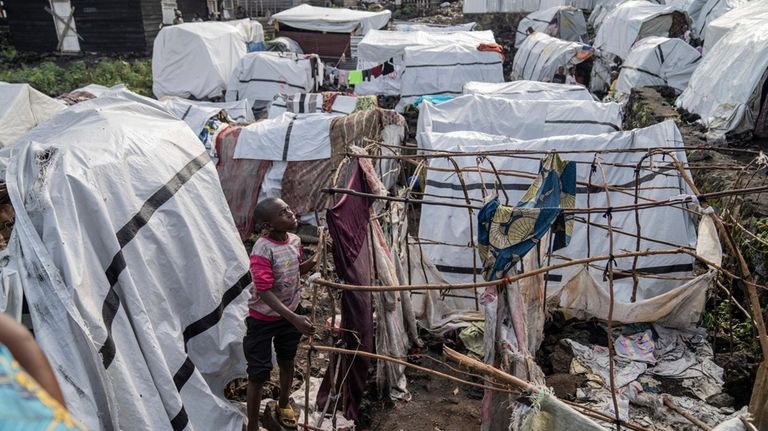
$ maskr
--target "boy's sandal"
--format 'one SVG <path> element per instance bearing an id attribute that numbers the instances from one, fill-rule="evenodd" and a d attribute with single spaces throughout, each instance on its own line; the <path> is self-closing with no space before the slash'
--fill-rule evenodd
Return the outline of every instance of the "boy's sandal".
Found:
<path id="1" fill-rule="evenodd" d="M 294 411 L 290 404 L 285 408 L 278 408 L 278 418 L 280 423 L 283 427 L 290 428 L 297 428 L 297 422 Z"/>

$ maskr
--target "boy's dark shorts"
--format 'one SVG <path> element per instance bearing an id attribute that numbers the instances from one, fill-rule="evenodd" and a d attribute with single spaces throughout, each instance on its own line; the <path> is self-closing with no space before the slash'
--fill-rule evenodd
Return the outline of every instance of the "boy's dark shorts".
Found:
<path id="1" fill-rule="evenodd" d="M 285 318 L 277 321 L 267 321 L 259 320 L 249 316 L 245 320 L 247 331 L 243 341 L 244 352 L 247 363 L 247 373 L 249 381 L 260 383 L 269 380 L 272 368 L 272 351 L 271 346 L 273 342 L 278 362 L 284 362 L 291 361 L 295 358 L 299 342 L 302 334 L 290 323 Z"/>

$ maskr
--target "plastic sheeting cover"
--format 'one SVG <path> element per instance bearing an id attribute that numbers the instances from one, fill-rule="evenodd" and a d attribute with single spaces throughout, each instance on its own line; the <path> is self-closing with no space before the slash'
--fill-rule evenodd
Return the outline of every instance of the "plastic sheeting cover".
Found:
<path id="1" fill-rule="evenodd" d="M 672 24 L 672 14 L 677 11 L 684 13 L 672 6 L 659 5 L 645 1 L 629 1 L 620 5 L 606 16 L 598 30 L 594 43 L 594 47 L 609 54 L 618 56 L 623 59 L 627 58 L 630 50 L 634 43 L 640 39 L 650 36 L 660 36 L 667 37 Z"/>
<path id="2" fill-rule="evenodd" d="M 538 32 L 543 32 L 549 35 L 566 41 L 583 42 L 587 41 L 587 31 L 585 19 L 581 10 L 570 6 L 558 6 L 541 10 L 532 13 L 523 18 L 518 25 L 515 40 L 514 47 L 519 47 L 528 35 L 526 31 L 529 27 Z"/>
<path id="3" fill-rule="evenodd" d="M 521 45 L 514 58 L 512 76 L 513 80 L 521 79 L 547 82 L 551 82 L 553 77 L 561 66 L 566 73 L 569 66 L 584 61 L 577 58 L 577 54 L 585 47 L 581 43 L 563 41 L 540 32 L 535 32 L 527 37 Z"/>
<path id="4" fill-rule="evenodd" d="M 235 228 L 215 170 L 197 137 L 184 122 L 152 107 L 125 100 L 104 97 L 77 104 L 18 140 L 6 175 L 9 194 L 17 214 L 11 256 L 22 261 L 24 290 L 37 338 L 61 384 L 70 412 L 90 430 L 131 429 L 242 430 L 242 415 L 223 398 L 224 384 L 245 373 L 242 350 L 243 318 L 247 313 L 248 257 Z"/>
<path id="5" fill-rule="evenodd" d="M 0 147 L 7 146 L 29 130 L 53 117 L 66 108 L 65 104 L 46 95 L 36 90 L 27 84 L 16 84 L 0 82 Z"/>
<path id="6" fill-rule="evenodd" d="M 415 31 L 420 31 L 440 33 L 445 32 L 470 31 L 474 30 L 477 24 L 474 22 L 452 25 L 442 25 L 424 24 L 407 22 L 395 23 L 395 30 L 404 32 Z"/>
<path id="7" fill-rule="evenodd" d="M 756 24 L 768 20 L 768 2 L 759 1 L 753 1 L 746 5 L 736 8 L 709 22 L 704 28 L 703 34 L 704 42 L 704 53 L 707 54 L 716 44 L 722 38 L 739 24 Z"/>
<path id="8" fill-rule="evenodd" d="M 525 13 L 532 12 L 558 6 L 571 6 L 585 10 L 592 10 L 595 5 L 595 0 L 465 0 L 463 8 L 463 13 L 467 14 L 478 13 Z"/>
<path id="9" fill-rule="evenodd" d="M 648 86 L 669 86 L 681 93 L 687 86 L 691 76 L 701 60 L 701 54 L 694 48 L 681 39 L 660 37 L 648 37 L 637 42 L 621 67 L 616 88 L 617 93 L 629 94 L 633 88 Z"/>
<path id="10" fill-rule="evenodd" d="M 502 62 L 501 56 L 495 52 L 479 51 L 476 47 L 457 45 L 444 45 L 431 47 L 420 46 L 405 48 L 405 70 L 402 76 L 401 91 L 401 97 L 405 98 L 427 95 L 458 95 L 462 94 L 464 84 L 473 81 L 496 83 L 504 82 Z"/>
<path id="11" fill-rule="evenodd" d="M 673 121 L 668 121 L 646 128 L 593 136 L 583 135 L 558 136 L 526 141 L 476 132 L 427 133 L 428 146 L 458 151 L 533 150 L 541 152 L 585 148 L 597 151 L 603 149 L 655 148 L 660 141 L 671 147 L 683 146 L 683 140 Z M 689 215 L 677 208 L 665 206 L 640 211 L 640 226 L 654 226 L 654 231 L 643 230 L 640 249 L 667 249 L 672 244 L 693 247 L 696 240 L 695 227 Z M 470 220 L 466 209 L 426 205 L 422 209 L 422 219 L 431 221 L 420 225 L 419 237 L 424 241 L 460 245 L 470 244 L 470 222 L 477 223 L 474 217 Z M 472 282 L 473 263 L 479 264 L 465 246 L 451 246 L 423 244 L 424 253 L 441 271 L 448 282 Z M 446 168 L 445 172 L 430 170 L 427 175 L 425 192 L 434 199 L 464 203 L 465 196 L 452 164 L 438 157 L 429 163 L 432 168 Z M 686 184 L 676 175 L 661 175 L 643 169 L 641 177 L 641 199 L 666 200 L 671 196 L 690 193 Z M 477 161 L 475 156 L 458 156 L 453 158 L 459 166 L 473 168 L 462 173 L 468 188 L 469 198 L 477 202 L 482 199 L 484 188 L 488 194 L 493 194 L 497 180 L 493 174 L 477 173 L 474 169 L 479 165 L 491 169 L 487 161 Z M 659 255 L 638 258 L 638 271 L 651 271 L 655 274 L 691 274 L 693 259 L 684 255 Z M 578 165 L 576 207 L 608 207 L 603 189 L 592 190 L 588 206 L 586 188 L 593 154 L 571 153 L 567 159 L 584 162 Z M 569 246 L 556 253 L 564 259 L 586 257 L 587 231 L 586 224 L 577 218 Z M 592 214 L 590 231 L 591 255 L 608 255 L 608 242 L 603 214 Z M 488 156 L 498 172 L 509 171 L 536 174 L 537 164 L 526 158 Z M 649 278 L 640 279 L 638 299 L 652 298 L 680 285 L 677 281 Z M 634 169 L 606 167 L 607 182 L 614 187 L 634 187 Z M 530 180 L 502 175 L 501 179 L 512 203 L 518 202 L 530 185 Z M 636 230 L 634 212 L 613 213 L 613 229 L 634 234 Z M 603 153 L 601 157 L 604 164 L 618 163 L 636 165 L 641 153 Z M 549 287 L 553 290 L 572 277 L 579 268 L 569 267 L 551 273 Z M 615 288 L 618 301 L 628 301 L 632 292 L 633 279 L 617 277 Z M 635 237 L 616 232 L 614 236 L 614 250 L 635 250 Z M 611 192 L 611 207 L 635 202 L 633 193 Z M 616 269 L 631 269 L 631 259 L 617 259 Z M 682 150 L 675 153 L 684 163 L 686 156 Z M 652 162 L 656 166 L 663 162 L 660 157 Z M 556 264 L 562 260 L 553 256 L 551 263 Z M 602 178 L 594 178 L 594 182 L 602 182 Z"/>
<path id="12" fill-rule="evenodd" d="M 514 100 L 574 100 L 595 101 L 595 99 L 586 87 L 579 85 L 575 85 L 552 83 L 537 81 L 520 80 L 516 81 L 501 83 L 469 82 L 464 85 L 463 94 L 475 94 L 507 99 Z"/>
<path id="13" fill-rule="evenodd" d="M 253 52 L 244 56 L 237 65 L 230 78 L 226 89 L 225 100 L 229 102 L 246 99 L 253 104 L 272 101 L 276 95 L 281 94 L 309 93 L 318 89 L 323 80 L 323 64 L 315 54 L 303 55 L 291 53 L 265 52 Z M 312 58 L 317 58 L 316 62 L 318 66 L 313 77 Z"/>
<path id="14" fill-rule="evenodd" d="M 768 21 L 751 21 L 741 25 L 726 35 L 706 54 L 693 74 L 686 89 L 676 101 L 676 105 L 701 116 L 701 121 L 710 131 L 710 137 L 715 138 L 731 131 L 738 132 L 754 129 L 756 118 L 760 108 L 762 86 L 768 66 Z"/>
<path id="15" fill-rule="evenodd" d="M 424 103 L 420 110 L 417 129 L 417 140 L 421 148 L 440 150 L 448 150 L 448 148 L 431 146 L 440 142 L 429 139 L 428 134 L 467 131 L 475 131 L 504 136 L 522 140 L 544 138 L 552 136 L 581 134 L 590 135 L 620 131 L 622 122 L 621 108 L 618 104 L 589 101 L 578 101 L 564 100 L 556 104 L 548 101 L 530 100 L 511 100 L 479 95 L 465 95 L 441 104 Z"/>
<path id="16" fill-rule="evenodd" d="M 192 97 L 199 99 L 212 98 L 222 94 L 231 75 L 240 60 L 247 52 L 247 42 L 259 42 L 264 40 L 263 29 L 257 21 L 239 20 L 240 21 L 189 23 L 163 27 L 154 40 L 152 63 L 153 91 L 157 97 L 167 96 Z"/>
<path id="17" fill-rule="evenodd" d="M 357 33 L 365 35 L 371 30 L 377 30 L 386 26 L 391 17 L 391 11 L 387 10 L 372 12 L 339 8 L 329 8 L 312 6 L 308 4 L 303 4 L 273 15 L 269 23 L 275 22 L 299 29 L 322 32 L 341 33 Z"/>

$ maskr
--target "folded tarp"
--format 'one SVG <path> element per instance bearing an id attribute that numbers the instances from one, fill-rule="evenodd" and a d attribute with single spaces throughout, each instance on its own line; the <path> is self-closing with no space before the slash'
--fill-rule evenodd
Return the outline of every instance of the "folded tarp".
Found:
<path id="1" fill-rule="evenodd" d="M 535 151 L 542 155 L 549 151 L 590 149 L 590 153 L 571 153 L 560 155 L 565 159 L 577 161 L 577 185 L 576 208 L 620 206 L 634 203 L 635 173 L 634 168 L 610 166 L 614 163 L 634 167 L 645 152 L 604 152 L 600 156 L 605 167 L 608 183 L 612 188 L 609 206 L 603 187 L 594 185 L 604 183 L 599 173 L 592 175 L 592 188 L 587 188 L 593 152 L 653 148 L 662 143 L 668 147 L 682 147 L 683 140 L 674 122 L 668 121 L 646 128 L 593 136 L 583 135 L 560 136 L 524 141 L 476 132 L 456 132 L 426 135 L 432 147 L 445 148 L 460 152 L 510 150 Z M 473 240 L 470 225 L 476 223 L 475 216 L 470 217 L 466 209 L 423 204 L 421 218 L 430 222 L 420 224 L 419 233 L 424 255 L 429 258 L 450 282 L 472 282 L 473 254 L 466 246 Z M 499 181 L 493 173 L 494 169 L 500 173 L 500 179 L 511 203 L 518 202 L 530 185 L 530 179 L 503 174 L 509 172 L 536 175 L 538 164 L 530 159 L 536 155 L 519 156 L 488 156 L 494 167 L 486 160 L 478 161 L 475 155 L 453 157 L 459 168 L 467 168 L 462 173 L 470 201 L 474 206 L 483 200 L 483 191 L 495 195 L 495 184 Z M 667 249 L 679 246 L 694 247 L 696 239 L 695 228 L 689 214 L 679 208 L 662 206 L 640 210 L 640 226 L 654 226 L 642 230 L 641 250 Z M 660 174 L 657 170 L 670 161 L 655 155 L 652 161 L 648 158 L 640 172 L 640 201 L 664 201 L 673 196 L 691 193 L 674 169 Z M 465 204 L 466 198 L 453 164 L 444 158 L 431 159 L 426 181 L 425 194 L 438 201 Z M 637 271 L 660 275 L 689 275 L 692 270 L 692 259 L 686 255 L 659 255 L 638 258 Z M 578 214 L 569 245 L 552 256 L 551 264 L 588 256 L 586 214 Z M 636 249 L 636 238 L 619 232 L 636 233 L 635 211 L 613 212 L 614 242 L 613 253 Z M 591 226 L 589 232 L 590 256 L 609 255 L 606 221 L 602 214 L 590 214 Z M 652 298 L 680 285 L 676 280 L 641 278 L 638 299 Z M 633 284 L 631 276 L 616 276 L 616 295 L 618 301 L 629 301 Z M 572 277 L 579 268 L 569 267 L 549 273 L 549 286 L 553 290 Z M 632 269 L 632 258 L 617 259 L 616 270 Z M 685 164 L 686 154 L 681 150 L 674 153 Z M 478 256 L 474 267 L 480 280 L 480 260 Z M 482 174 L 476 171 L 478 165 L 486 170 Z M 499 193 L 503 202 L 505 196 Z"/>
<path id="2" fill-rule="evenodd" d="M 583 13 L 579 8 L 568 6 L 556 6 L 554 7 L 540 10 L 532 13 L 523 18 L 518 25 L 515 40 L 514 47 L 519 47 L 528 35 L 527 29 L 531 28 L 536 31 L 545 33 L 551 36 L 565 41 L 586 42 L 588 38 L 586 24 Z"/>
<path id="3" fill-rule="evenodd" d="M 498 52 L 479 51 L 476 46 L 448 45 L 439 46 L 419 46 L 405 48 L 405 69 L 402 77 L 401 98 L 409 98 L 427 95 L 461 95 L 465 83 L 473 81 L 496 83 L 504 83 L 502 57 Z"/>
<path id="4" fill-rule="evenodd" d="M 154 40 L 152 64 L 153 92 L 158 97 L 166 96 L 193 97 L 199 99 L 211 98 L 221 96 L 233 71 L 242 57 L 247 53 L 247 44 L 251 42 L 260 42 L 264 40 L 263 29 L 257 21 L 239 20 L 240 21 L 189 23 L 163 27 Z"/>
<path id="5" fill-rule="evenodd" d="M 553 136 L 582 134 L 591 135 L 620 131 L 622 122 L 621 107 L 615 103 L 603 103 L 591 101 L 576 101 L 566 100 L 556 103 L 549 101 L 527 100 L 510 100 L 479 95 L 465 95 L 444 103 L 438 104 L 423 103 L 419 113 L 417 132 L 417 140 L 420 148 L 435 150 L 445 150 L 449 148 L 431 146 L 439 142 L 431 139 L 427 135 L 431 133 L 443 133 L 465 131 L 481 131 L 489 134 L 502 135 L 517 139 L 535 139 Z"/>
<path id="6" fill-rule="evenodd" d="M 682 14 L 687 25 L 691 22 L 686 13 L 671 6 L 657 4 L 644 1 L 629 1 L 620 5 L 607 15 L 597 32 L 594 43 L 595 48 L 601 51 L 603 56 L 615 55 L 622 59 L 626 59 L 634 43 L 639 40 L 651 36 L 674 37 L 682 35 L 682 31 L 678 34 L 670 34 L 670 30 L 682 30 L 673 28 L 675 14 Z"/>
<path id="7" fill-rule="evenodd" d="M 377 30 L 386 26 L 391 17 L 391 12 L 387 10 L 372 12 L 339 8 L 314 7 L 308 4 L 303 4 L 273 15 L 269 23 L 275 22 L 298 29 L 321 32 L 338 33 L 352 33 L 365 35 L 371 30 Z"/>
<path id="8" fill-rule="evenodd" d="M 595 99 L 586 87 L 579 85 L 575 85 L 552 83 L 537 81 L 520 80 L 511 82 L 499 83 L 470 82 L 465 84 L 463 94 L 477 94 L 513 100 L 576 100 L 595 101 Z"/>
<path id="9" fill-rule="evenodd" d="M 540 32 L 534 32 L 524 40 L 514 58 L 512 76 L 513 80 L 529 80 L 551 82 L 560 69 L 564 76 L 570 66 L 580 63 L 591 56 L 591 47 L 575 42 L 564 41 Z"/>
<path id="10" fill-rule="evenodd" d="M 323 81 L 323 65 L 318 56 L 313 54 L 308 55 L 289 53 L 265 52 L 253 52 L 244 56 L 232 73 L 226 92 L 225 101 L 247 100 L 255 106 L 260 103 L 264 105 L 273 100 L 276 95 L 281 94 L 310 93 L 318 90 Z"/>
<path id="11" fill-rule="evenodd" d="M 39 124 L 48 120 L 66 108 L 64 103 L 49 97 L 26 84 L 15 84 L 0 82 L 0 148 L 10 144 L 16 139 Z"/>
<path id="12" fill-rule="evenodd" d="M 762 106 L 766 106 L 764 84 L 768 67 L 768 21 L 747 21 L 728 33 L 706 54 L 693 74 L 686 89 L 675 102 L 677 106 L 701 116 L 701 122 L 710 130 L 710 138 L 715 139 L 722 138 L 725 133 L 753 131 Z"/>
<path id="13" fill-rule="evenodd" d="M 768 20 L 768 2 L 760 1 L 751 1 L 749 4 L 733 9 L 718 18 L 711 21 L 704 27 L 703 35 L 704 43 L 704 53 L 706 54 L 715 46 L 718 41 L 740 24 L 747 24 L 765 22 Z"/>
<path id="14" fill-rule="evenodd" d="M 104 97 L 76 104 L 17 140 L 7 173 L 8 192 L 17 215 L 10 255 L 21 262 L 23 287 L 37 339 L 56 373 L 70 412 L 90 430 L 136 429 L 149 430 L 242 430 L 243 418 L 238 409 L 225 400 L 223 390 L 228 381 L 245 374 L 242 349 L 249 283 L 249 259 L 236 231 L 214 167 L 198 138 L 186 124 L 163 111 L 124 99 Z"/>
<path id="15" fill-rule="evenodd" d="M 693 72 L 699 64 L 701 59 L 701 54 L 694 48 L 681 39 L 651 36 L 638 41 L 633 47 L 626 60 L 622 63 L 616 87 L 616 91 L 620 94 L 629 94 L 633 88 L 648 86 L 668 86 L 680 93 L 686 88 Z"/>
<path id="16" fill-rule="evenodd" d="M 315 114 L 299 114 L 285 113 L 276 118 L 265 120 L 244 127 L 239 136 L 234 154 L 234 159 L 245 159 L 283 161 L 302 161 L 328 159 L 331 155 L 330 127 L 332 119 L 340 115 L 323 113 Z"/>
<path id="17" fill-rule="evenodd" d="M 477 48 L 481 43 L 491 44 L 495 43 L 493 32 L 487 31 L 436 32 L 416 31 L 379 31 L 375 30 L 368 33 L 358 44 L 358 69 L 368 69 L 384 63 L 391 60 L 395 67 L 395 72 L 366 81 L 355 86 L 355 93 L 362 95 L 401 95 L 401 76 L 405 70 L 404 59 L 406 48 L 419 46 L 434 48 L 440 46 L 462 46 Z M 442 58 L 441 63 L 450 62 L 450 57 Z"/>

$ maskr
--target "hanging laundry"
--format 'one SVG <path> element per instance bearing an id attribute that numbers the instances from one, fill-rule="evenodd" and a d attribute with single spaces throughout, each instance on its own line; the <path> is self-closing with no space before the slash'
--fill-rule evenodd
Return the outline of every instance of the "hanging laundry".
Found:
<path id="1" fill-rule="evenodd" d="M 573 162 L 561 160 L 558 154 L 550 154 L 542 160 L 537 178 L 520 201 L 515 207 L 501 205 L 497 198 L 487 203 L 478 214 L 478 250 L 483 263 L 483 276 L 488 281 L 504 278 L 521 258 L 538 244 L 547 232 L 552 232 L 552 251 L 567 246 L 573 229 L 572 215 L 564 215 L 562 210 L 575 207 L 576 177 L 576 166 Z"/>
<path id="2" fill-rule="evenodd" d="M 353 112 L 364 111 L 372 109 L 378 107 L 378 101 L 376 96 L 358 96 L 355 108 Z"/>
<path id="3" fill-rule="evenodd" d="M 337 97 L 344 93 L 336 92 L 323 92 L 322 95 L 323 100 L 322 102 L 323 112 L 332 112 L 334 103 Z"/>
<path id="4" fill-rule="evenodd" d="M 395 70 L 392 58 L 382 65 L 382 75 L 386 76 L 395 71 Z"/>
<path id="5" fill-rule="evenodd" d="M 359 84 L 363 82 L 363 71 L 359 70 L 351 70 L 353 71 L 349 71 L 348 82 L 349 85 L 355 85 Z"/>
<path id="6" fill-rule="evenodd" d="M 372 73 L 370 69 L 367 69 L 362 71 L 363 75 L 363 81 L 370 81 L 371 77 L 372 77 Z"/>
<path id="7" fill-rule="evenodd" d="M 338 71 L 339 75 L 339 85 L 342 86 L 349 86 L 349 75 L 350 71 L 348 70 L 340 70 Z"/>
<path id="8" fill-rule="evenodd" d="M 371 76 L 374 78 L 377 78 L 382 75 L 383 67 L 383 65 L 378 65 L 370 69 Z"/>

